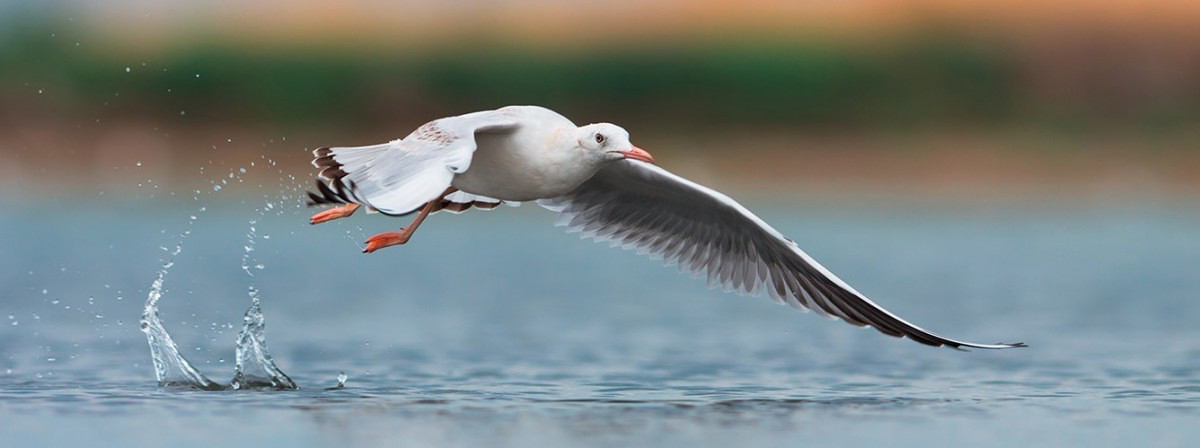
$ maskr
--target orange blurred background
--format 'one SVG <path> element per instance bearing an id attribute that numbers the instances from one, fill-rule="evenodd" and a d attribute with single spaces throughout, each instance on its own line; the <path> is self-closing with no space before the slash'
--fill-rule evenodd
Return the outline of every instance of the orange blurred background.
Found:
<path id="1" fill-rule="evenodd" d="M 1030 198 L 1194 197 L 1200 190 L 1200 2 L 1185 0 L 952 1 L 948 0 L 688 1 L 548 1 L 349 2 L 216 0 L 0 3 L 0 177 L 1 197 L 84 197 L 96 191 L 134 191 L 149 179 L 166 192 L 203 182 L 202 165 L 238 166 L 264 157 L 282 161 L 301 175 L 312 147 L 367 144 L 400 137 L 431 118 L 514 104 L 540 104 L 557 110 L 579 123 L 610 121 L 624 126 L 667 167 L 698 180 L 741 189 L 794 194 L 868 195 L 880 192 L 991 200 L 998 196 Z"/>

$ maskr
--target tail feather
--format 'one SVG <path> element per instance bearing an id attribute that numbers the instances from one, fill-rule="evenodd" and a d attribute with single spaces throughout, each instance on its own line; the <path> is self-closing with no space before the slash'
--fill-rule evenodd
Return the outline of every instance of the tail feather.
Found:
<path id="1" fill-rule="evenodd" d="M 353 180 L 346 179 L 349 174 L 368 168 L 367 164 L 374 159 L 383 151 L 391 147 L 392 143 L 378 145 L 357 147 L 319 148 L 313 151 L 315 158 L 312 163 L 314 167 L 320 169 L 316 183 L 317 192 L 308 191 L 306 204 L 310 207 L 329 205 L 340 205 L 352 203 L 371 205 L 356 195 L 357 188 Z M 472 208 L 488 210 L 495 208 L 506 201 L 462 192 L 456 192 L 442 200 L 434 210 L 461 213 Z"/>
<path id="2" fill-rule="evenodd" d="M 331 182 L 337 181 L 349 174 L 343 168 L 344 164 L 335 158 L 333 152 L 330 148 L 319 148 L 313 152 L 316 157 L 313 162 L 314 166 L 320 169 L 318 177 Z"/>
<path id="3" fill-rule="evenodd" d="M 306 204 L 310 207 L 331 204 L 362 203 L 354 198 L 343 185 L 340 181 L 332 181 L 329 183 L 335 186 L 332 188 L 324 182 L 317 180 L 316 183 L 319 194 L 311 191 L 306 192 L 308 197 Z M 350 189 L 353 189 L 353 180 L 350 183 Z"/>
<path id="4" fill-rule="evenodd" d="M 345 179 L 348 174 L 365 168 L 367 163 L 391 146 L 390 142 L 385 144 L 357 147 L 346 147 L 336 148 L 322 147 L 313 151 L 315 158 L 312 162 L 313 166 L 320 169 L 318 176 L 317 185 L 318 192 L 307 192 L 308 199 L 306 203 L 310 206 L 333 204 L 363 203 L 354 193 L 356 187 L 353 181 Z"/>

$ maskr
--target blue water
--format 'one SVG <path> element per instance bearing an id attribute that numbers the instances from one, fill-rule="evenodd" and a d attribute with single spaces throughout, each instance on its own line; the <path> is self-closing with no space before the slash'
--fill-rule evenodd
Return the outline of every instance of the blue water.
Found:
<path id="1" fill-rule="evenodd" d="M 931 348 L 772 304 L 769 299 L 726 295 L 650 260 L 561 233 L 549 212 L 533 207 L 432 217 L 409 245 L 363 256 L 357 244 L 374 233 L 397 230 L 405 221 L 367 214 L 320 226 L 307 226 L 304 210 L 281 206 L 264 215 L 255 201 L 209 200 L 202 214 L 191 201 L 9 202 L 0 218 L 0 427 L 4 446 L 93 445 L 256 446 L 827 446 L 1192 446 L 1200 437 L 1200 265 L 1200 214 L 1193 203 L 1109 204 L 1032 203 L 935 205 L 926 202 L 878 201 L 841 205 L 824 200 L 752 200 L 748 204 L 860 291 L 911 322 L 947 336 L 978 342 L 1025 341 L 1028 349 L 963 352 Z M 145 338 L 137 326 L 147 288 L 191 215 L 199 215 L 170 274 L 161 304 L 162 319 L 185 354 L 205 375 L 224 382 L 233 375 L 235 341 L 251 283 L 261 291 L 267 338 L 276 361 L 301 387 L 299 391 L 199 391 L 157 387 Z M 258 220 L 255 257 L 263 266 L 248 277 L 241 264 L 250 219 Z M 344 389 L 328 390 L 343 370 L 349 378 Z"/>

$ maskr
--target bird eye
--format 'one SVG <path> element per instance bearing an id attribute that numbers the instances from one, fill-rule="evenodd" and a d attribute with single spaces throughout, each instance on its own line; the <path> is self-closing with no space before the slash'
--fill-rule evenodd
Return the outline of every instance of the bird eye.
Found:
<path id="1" fill-rule="evenodd" d="M 597 133 L 595 136 L 595 140 L 597 144 L 602 144 L 606 141 L 606 137 L 602 134 Z"/>

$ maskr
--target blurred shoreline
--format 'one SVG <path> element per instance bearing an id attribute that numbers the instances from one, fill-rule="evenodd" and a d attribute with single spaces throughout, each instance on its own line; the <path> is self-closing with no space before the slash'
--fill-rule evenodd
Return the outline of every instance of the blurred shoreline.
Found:
<path id="1" fill-rule="evenodd" d="M 634 143 L 653 152 L 662 166 L 701 183 L 727 190 L 767 197 L 816 197 L 867 198 L 888 195 L 964 201 L 1093 198 L 1119 200 L 1200 198 L 1200 156 L 1197 140 L 1188 135 L 1157 135 L 1151 138 L 1118 132 L 1065 135 L 1013 131 L 869 132 L 824 134 L 777 130 L 703 132 L 638 130 L 649 126 L 634 124 Z M 10 148 L 0 169 L 0 197 L 26 196 L 47 198 L 92 195 L 162 197 L 211 189 L 234 170 L 250 169 L 243 182 L 286 189 L 309 188 L 315 173 L 310 164 L 311 150 L 321 146 L 371 144 L 400 137 L 419 123 L 400 124 L 393 129 L 371 128 L 355 133 L 345 129 L 269 130 L 232 126 L 193 128 L 158 127 L 145 122 L 127 121 L 78 129 L 34 125 L 20 127 L 20 132 L 0 133 L 0 147 Z M 262 188 L 243 193 L 262 196 Z M 230 194 L 239 195 L 239 188 L 228 188 Z"/>

